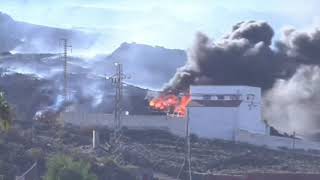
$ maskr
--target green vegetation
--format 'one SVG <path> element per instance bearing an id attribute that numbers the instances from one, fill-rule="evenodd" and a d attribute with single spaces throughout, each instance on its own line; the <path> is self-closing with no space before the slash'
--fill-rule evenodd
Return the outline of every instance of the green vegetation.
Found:
<path id="1" fill-rule="evenodd" d="M 47 173 L 45 177 L 45 180 L 97 180 L 97 176 L 91 173 L 90 172 L 90 164 L 83 161 L 76 161 L 72 158 L 68 156 L 62 155 L 57 155 L 49 159 L 49 160 L 47 164 L 48 169 Z"/>
<path id="2" fill-rule="evenodd" d="M 6 131 L 11 127 L 12 121 L 12 116 L 10 107 L 6 100 L 3 92 L 0 92 L 0 119 L 1 123 L 0 125 L 1 129 Z"/>

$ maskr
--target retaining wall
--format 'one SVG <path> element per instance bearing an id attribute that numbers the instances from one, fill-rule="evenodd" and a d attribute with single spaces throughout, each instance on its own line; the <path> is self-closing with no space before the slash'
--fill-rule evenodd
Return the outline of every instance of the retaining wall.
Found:
<path id="1" fill-rule="evenodd" d="M 245 180 L 320 180 L 320 174 L 248 174 Z"/>
<path id="2" fill-rule="evenodd" d="M 237 142 L 242 142 L 255 145 L 261 146 L 265 146 L 269 148 L 276 149 L 282 148 L 286 148 L 298 150 L 320 150 L 320 143 L 297 139 L 282 137 L 265 135 L 249 133 L 248 131 L 244 130 L 238 129 L 236 133 L 235 140 Z"/>
<path id="3" fill-rule="evenodd" d="M 320 180 L 320 174 L 271 174 L 267 173 L 269 174 L 251 174 L 240 176 L 221 175 L 212 175 L 204 177 L 203 180 Z"/>
<path id="4" fill-rule="evenodd" d="M 320 151 L 320 143 L 303 140 L 288 138 L 284 137 L 272 136 L 261 134 L 257 134 L 251 133 L 245 130 L 239 129 L 235 129 L 233 133 L 234 133 L 234 141 L 246 143 L 255 145 L 260 146 L 265 146 L 272 149 L 276 149 L 283 148 L 300 150 L 316 150 Z M 125 114 L 122 118 L 122 126 L 132 129 L 159 129 L 166 130 L 176 135 L 181 136 L 185 136 L 185 124 L 186 120 L 179 118 L 175 118 L 162 115 L 131 115 L 125 116 Z M 112 128 L 114 123 L 114 118 L 113 114 L 90 114 L 82 112 L 65 112 L 60 114 L 58 121 L 62 124 L 70 124 L 85 128 L 93 128 L 97 127 L 106 126 Z M 195 125 L 191 124 L 196 122 L 190 122 L 191 126 L 191 133 L 195 133 L 199 136 L 194 130 Z M 217 131 L 213 126 L 212 131 Z M 217 136 L 210 138 L 218 138 Z"/>
<path id="5" fill-rule="evenodd" d="M 121 122 L 123 126 L 132 129 L 159 129 L 166 130 L 176 135 L 181 136 L 185 136 L 185 123 L 186 121 L 180 118 L 175 118 L 162 115 L 130 115 L 126 116 L 124 115 Z M 82 112 L 62 112 L 59 117 L 58 120 L 62 125 L 69 124 L 85 128 L 93 128 L 97 127 L 106 126 L 112 128 L 114 124 L 114 114 L 90 114 Z"/>

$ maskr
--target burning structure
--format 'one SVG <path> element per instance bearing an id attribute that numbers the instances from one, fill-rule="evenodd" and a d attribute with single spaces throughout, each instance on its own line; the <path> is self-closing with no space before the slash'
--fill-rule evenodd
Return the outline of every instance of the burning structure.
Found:
<path id="1" fill-rule="evenodd" d="M 168 115 L 170 115 L 178 117 L 185 117 L 187 112 L 187 107 L 191 101 L 191 99 L 190 95 L 184 95 L 178 96 L 171 94 L 167 94 L 169 95 L 160 95 L 160 96 L 153 99 L 149 102 L 149 106 L 153 109 L 157 111 L 162 111 L 167 112 Z"/>
<path id="2" fill-rule="evenodd" d="M 256 87 L 244 86 L 190 86 L 190 91 L 189 95 L 181 94 L 177 96 L 172 94 L 165 95 L 161 95 L 151 100 L 149 104 L 151 108 L 159 111 L 163 111 L 172 116 L 180 118 L 190 118 L 190 131 L 197 136 L 207 138 L 215 138 L 229 140 L 235 140 L 235 135 L 238 129 L 242 129 L 252 133 L 256 133 L 265 135 L 269 133 L 267 124 L 262 120 L 261 113 L 261 89 Z"/>
<path id="3" fill-rule="evenodd" d="M 262 118 L 262 106 L 261 89 L 257 87 L 247 86 L 209 86 L 191 85 L 189 94 L 182 96 L 176 96 L 172 94 L 167 95 L 163 94 L 152 99 L 149 103 L 150 108 L 160 111 L 166 112 L 169 114 L 147 115 L 121 115 L 121 126 L 129 129 L 148 130 L 152 129 L 169 131 L 171 133 L 178 136 L 185 136 L 185 124 L 188 117 L 190 132 L 200 138 L 216 139 L 220 139 L 238 142 L 242 142 L 260 146 L 265 146 L 276 149 L 284 147 L 288 148 L 320 150 L 320 144 L 303 140 L 293 138 L 272 136 L 270 134 L 268 125 Z M 73 124 L 81 128 L 114 127 L 114 114 L 92 114 L 76 110 L 71 112 L 62 112 L 58 120 L 64 124 Z"/>
<path id="4" fill-rule="evenodd" d="M 317 107 L 314 99 L 317 87 L 307 85 L 316 83 L 304 83 L 300 86 L 300 82 L 312 82 L 318 79 L 318 68 L 309 68 L 313 61 L 308 61 L 309 56 L 305 55 L 304 44 L 308 44 L 311 48 L 317 39 L 318 32 L 307 34 L 292 30 L 284 32 L 288 41 L 277 41 L 274 51 L 271 45 L 274 32 L 267 22 L 249 21 L 236 24 L 230 33 L 225 36 L 219 41 L 215 42 L 202 33 L 197 34 L 195 44 L 188 52 L 188 59 L 185 65 L 177 69 L 175 74 L 164 87 L 164 92 L 150 101 L 148 105 L 151 109 L 162 112 L 161 115 L 131 115 L 122 117 L 123 126 L 146 128 L 166 128 L 175 134 L 180 134 L 175 129 L 184 130 L 184 119 L 189 111 L 191 133 L 207 138 L 216 138 L 247 142 L 254 144 L 291 147 L 291 140 L 285 139 L 274 139 L 269 136 L 267 125 L 262 119 L 261 111 L 262 101 L 260 87 L 264 93 L 264 111 L 271 112 L 263 115 L 270 125 L 283 124 L 286 131 L 292 133 L 292 128 L 287 128 L 289 123 L 278 123 L 285 119 L 289 122 L 294 122 L 300 119 L 309 119 L 314 122 L 319 113 L 311 113 L 315 116 L 304 118 L 293 118 L 289 116 L 292 112 L 292 108 L 283 108 L 279 114 L 278 107 L 298 105 L 293 111 L 302 107 L 300 102 L 309 102 Z M 113 115 L 99 116 L 99 120 L 93 122 L 98 126 L 105 125 L 112 125 Z M 89 119 L 77 112 L 76 119 L 81 127 L 93 121 L 94 116 Z M 303 93 L 296 93 L 296 87 L 309 87 L 301 90 Z M 176 92 L 189 91 L 181 96 Z M 298 133 L 302 134 L 306 131 L 304 127 Z M 298 94 L 302 94 L 303 97 L 292 98 Z M 277 94 L 285 95 L 279 98 Z M 317 112 L 315 107 L 311 112 Z M 315 149 L 320 149 L 317 144 Z M 173 116 L 168 117 L 165 113 Z M 284 93 L 276 93 L 280 91 Z M 314 123 L 314 127 L 318 126 Z"/>
<path id="5" fill-rule="evenodd" d="M 122 116 L 122 125 L 124 126 L 143 129 L 148 128 L 163 129 L 167 129 L 171 132 L 178 135 L 183 135 L 185 119 L 190 118 L 190 132 L 200 137 L 207 138 L 213 138 L 229 140 L 235 140 L 237 131 L 244 130 L 250 133 L 268 135 L 268 125 L 262 120 L 261 109 L 261 89 L 256 87 L 244 86 L 190 86 L 190 92 L 177 95 L 163 93 L 150 100 L 149 105 L 151 109 L 167 113 L 167 115 L 132 115 Z M 82 114 L 76 111 L 72 116 L 70 113 L 64 115 L 65 120 L 70 123 L 76 123 L 81 126 L 99 126 L 104 125 L 112 127 L 113 119 L 113 114 L 95 115 L 91 116 Z"/>

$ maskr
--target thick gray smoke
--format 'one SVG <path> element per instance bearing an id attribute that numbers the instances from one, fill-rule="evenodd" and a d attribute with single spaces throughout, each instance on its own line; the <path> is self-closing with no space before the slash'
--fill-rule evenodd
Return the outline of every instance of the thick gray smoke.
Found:
<path id="1" fill-rule="evenodd" d="M 276 74 L 279 73 L 277 64 L 279 64 L 276 59 L 274 53 L 270 47 L 272 39 L 274 33 L 271 27 L 265 22 L 260 22 L 250 21 L 248 22 L 242 22 L 234 26 L 231 33 L 224 37 L 219 42 L 214 42 L 205 35 L 201 33 L 197 33 L 195 44 L 192 49 L 189 50 L 189 56 L 187 64 L 179 69 L 173 78 L 169 83 L 166 88 L 179 90 L 188 88 L 190 84 L 241 84 L 259 86 L 265 88 L 271 88 Z"/>
<path id="2" fill-rule="evenodd" d="M 284 31 L 284 38 L 276 44 L 280 53 L 284 56 L 288 57 L 289 60 L 298 64 L 308 64 L 297 67 L 299 68 L 294 75 L 288 79 L 279 79 L 271 90 L 267 91 L 264 99 L 265 103 L 264 118 L 268 120 L 271 124 L 288 133 L 296 132 L 301 134 L 308 135 L 315 133 L 319 133 L 320 125 L 320 114 L 319 112 L 320 98 L 319 94 L 320 90 L 320 70 L 319 66 L 320 62 L 320 32 L 318 28 L 310 32 L 302 32 L 292 29 L 288 29 Z"/>
<path id="3" fill-rule="evenodd" d="M 227 85 L 244 85 L 257 86 L 262 88 L 264 93 L 264 118 L 273 126 L 289 133 L 295 131 L 301 134 L 306 134 L 310 131 L 317 131 L 320 127 L 320 114 L 318 110 L 320 103 L 319 93 L 320 87 L 320 74 L 318 64 L 320 64 L 320 31 L 317 29 L 311 32 L 302 32 L 292 29 L 288 29 L 284 31 L 283 39 L 275 42 L 275 46 L 272 46 L 273 30 L 266 22 L 249 21 L 239 23 L 233 27 L 232 31 L 220 40 L 215 42 L 202 33 L 198 33 L 193 47 L 188 52 L 188 61 L 183 67 L 179 68 L 174 76 L 165 87 L 165 90 L 174 91 L 179 91 L 187 89 L 191 85 L 204 84 Z"/>
<path id="4" fill-rule="evenodd" d="M 317 28 L 310 32 L 301 32 L 291 28 L 292 29 L 286 29 L 283 34 L 284 36 L 282 40 L 278 42 L 276 42 L 276 45 L 279 50 L 279 52 L 301 63 L 314 64 L 320 64 L 320 30 Z"/>
<path id="5" fill-rule="evenodd" d="M 301 66 L 297 71 L 289 80 L 278 79 L 273 88 L 265 94 L 264 101 L 264 118 L 268 120 L 272 124 L 282 131 L 291 133 L 296 132 L 299 134 L 306 134 L 310 133 L 319 132 L 320 118 L 320 113 L 319 109 L 320 105 L 320 68 L 317 66 Z"/>

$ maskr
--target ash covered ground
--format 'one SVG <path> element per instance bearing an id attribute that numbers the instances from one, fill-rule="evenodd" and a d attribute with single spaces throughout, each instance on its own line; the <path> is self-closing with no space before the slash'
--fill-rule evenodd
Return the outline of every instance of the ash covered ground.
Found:
<path id="1" fill-rule="evenodd" d="M 46 170 L 44 165 L 47 158 L 56 153 L 64 153 L 81 159 L 85 159 L 92 164 L 92 171 L 97 173 L 100 179 L 130 179 L 133 175 L 129 167 L 136 167 L 146 169 L 152 169 L 155 174 L 163 177 L 164 175 L 174 178 L 177 176 L 183 162 L 185 149 L 184 138 L 178 137 L 164 131 L 156 130 L 131 130 L 123 129 L 122 135 L 117 144 L 118 150 L 114 151 L 108 150 L 111 131 L 105 128 L 100 129 L 101 148 L 93 150 L 91 145 L 92 131 L 70 126 L 62 127 L 52 124 L 38 122 L 34 126 L 33 138 L 31 138 L 30 127 L 16 127 L 8 134 L 2 136 L 3 141 L 7 141 L 11 143 L 1 143 L 1 162 L 3 167 L 0 173 L 7 175 L 18 174 L 23 172 L 32 164 L 34 160 L 38 160 L 41 169 Z M 320 156 L 295 152 L 289 150 L 277 151 L 249 145 L 217 140 L 210 140 L 202 139 L 192 136 L 191 140 L 192 168 L 194 179 L 199 179 L 204 174 L 227 174 L 238 175 L 252 172 L 303 173 L 316 173 L 320 171 Z M 29 155 L 36 150 L 42 153 L 41 157 Z"/>
<path id="2" fill-rule="evenodd" d="M 144 131 L 124 130 L 119 142 L 119 149 L 115 152 L 109 152 L 110 129 L 101 129 L 102 148 L 94 151 L 91 148 L 91 131 L 69 126 L 61 127 L 54 123 L 56 116 L 69 104 L 81 105 L 88 112 L 100 112 L 109 113 L 113 111 L 114 88 L 104 77 L 114 74 L 113 62 L 119 62 L 125 65 L 125 70 L 131 77 L 124 90 L 124 110 L 128 110 L 132 114 L 146 114 L 151 113 L 145 100 L 147 91 L 144 87 L 161 88 L 165 85 L 168 89 L 187 87 L 191 84 L 242 84 L 258 86 L 266 90 L 273 88 L 268 94 L 267 105 L 271 105 L 268 119 L 280 120 L 286 129 L 298 119 L 286 119 L 288 114 L 302 113 L 296 109 L 304 111 L 307 116 L 300 118 L 303 125 L 310 121 L 318 132 L 319 72 L 319 30 L 303 32 L 292 29 L 286 30 L 284 40 L 273 42 L 274 31 L 267 22 L 246 21 L 236 24 L 228 35 L 215 43 L 204 34 L 198 34 L 195 46 L 191 51 L 188 59 L 185 51 L 125 42 L 111 54 L 92 57 L 73 56 L 68 58 L 68 90 L 71 99 L 67 102 L 63 101 L 63 62 L 56 42 L 58 34 L 67 34 L 77 44 L 83 44 L 85 50 L 94 40 L 96 36 L 85 36 L 81 33 L 43 27 L 35 27 L 31 24 L 17 23 L 11 18 L 0 13 L 0 28 L 3 32 L 0 38 L 7 45 L 0 48 L 0 90 L 5 92 L 7 99 L 15 113 L 16 125 L 9 133 L 1 133 L 0 140 L 0 173 L 12 179 L 15 175 L 22 174 L 34 161 L 38 161 L 41 171 L 45 173 L 45 161 L 53 154 L 64 153 L 80 159 L 85 159 L 93 165 L 92 170 L 102 179 L 132 179 L 132 174 L 126 167 L 133 166 L 152 169 L 157 173 L 176 178 L 184 158 L 184 140 L 162 131 Z M 195 178 L 204 173 L 227 174 L 241 174 L 251 172 L 290 172 L 315 173 L 320 171 L 320 156 L 310 153 L 292 152 L 288 150 L 276 151 L 248 145 L 222 141 L 200 139 L 193 136 L 191 143 L 192 168 Z M 49 44 L 46 50 L 53 50 L 52 54 L 40 54 L 44 49 L 36 49 Z M 28 54 L 21 53 L 11 54 L 11 50 L 25 50 Z M 281 108 L 287 106 L 296 107 L 288 110 Z M 311 130 L 301 125 L 303 132 Z M 36 46 L 40 37 L 41 46 Z M 18 31 L 24 28 L 24 32 Z"/>
<path id="3" fill-rule="evenodd" d="M 148 90 L 143 86 L 148 86 L 157 85 L 156 89 L 160 87 L 175 73 L 175 69 L 183 64 L 186 59 L 186 55 L 184 51 L 180 50 L 170 50 L 162 48 L 138 44 L 132 44 L 124 43 L 110 55 L 103 55 L 92 57 L 72 56 L 68 57 L 68 91 L 69 101 L 64 101 L 63 94 L 63 59 L 61 54 L 11 54 L 9 53 L 0 55 L 0 90 L 6 94 L 8 101 L 16 113 L 16 120 L 27 121 L 48 116 L 53 117 L 67 106 L 73 104 L 82 106 L 88 112 L 99 112 L 110 113 L 113 111 L 114 97 L 114 87 L 111 82 L 105 78 L 111 76 L 115 73 L 115 62 L 123 63 L 125 73 L 131 76 L 124 88 L 124 110 L 128 111 L 132 114 L 147 114 L 151 113 L 148 107 L 148 103 L 145 98 Z M 150 76 L 157 66 L 163 66 L 167 62 L 159 60 L 163 58 L 175 59 L 176 63 L 168 68 L 166 72 L 158 73 L 154 76 Z M 135 85 L 139 83 L 139 87 Z M 133 53 L 133 56 L 128 56 Z"/>

